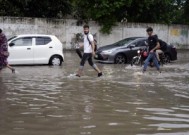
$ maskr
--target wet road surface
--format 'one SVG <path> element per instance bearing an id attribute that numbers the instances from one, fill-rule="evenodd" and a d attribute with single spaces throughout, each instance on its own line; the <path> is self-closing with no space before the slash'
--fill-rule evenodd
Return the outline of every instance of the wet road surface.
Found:
<path id="1" fill-rule="evenodd" d="M 179 60 L 170 64 L 164 66 L 162 74 L 160 74 L 154 69 L 149 68 L 147 73 L 142 76 L 140 67 L 131 67 L 128 65 L 110 65 L 98 64 L 104 73 L 103 77 L 97 79 L 97 74 L 87 65 L 85 68 L 84 76 L 80 78 L 73 77 L 72 74 L 77 70 L 79 62 L 78 56 L 74 53 L 67 52 L 65 55 L 66 61 L 62 67 L 36 66 L 32 66 L 16 67 L 17 71 L 15 75 L 11 73 L 8 69 L 4 70 L 0 75 L 0 135 L 188 135 L 189 133 L 189 51 L 180 51 L 178 55 Z"/>

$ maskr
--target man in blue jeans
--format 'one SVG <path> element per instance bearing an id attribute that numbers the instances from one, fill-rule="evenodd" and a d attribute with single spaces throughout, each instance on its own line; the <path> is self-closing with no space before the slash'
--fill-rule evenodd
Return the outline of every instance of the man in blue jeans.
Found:
<path id="1" fill-rule="evenodd" d="M 148 27 L 146 31 L 149 37 L 148 37 L 149 53 L 149 54 L 146 60 L 145 61 L 143 70 L 143 74 L 145 72 L 151 60 L 152 60 L 158 71 L 161 73 L 160 68 L 160 66 L 157 59 L 155 51 L 159 48 L 160 48 L 160 43 L 159 43 L 157 35 L 153 35 L 153 29 L 150 27 Z"/>

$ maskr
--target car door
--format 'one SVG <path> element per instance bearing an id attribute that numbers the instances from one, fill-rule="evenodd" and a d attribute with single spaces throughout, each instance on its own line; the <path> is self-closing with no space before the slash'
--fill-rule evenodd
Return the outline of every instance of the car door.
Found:
<path id="1" fill-rule="evenodd" d="M 34 63 L 37 64 L 47 64 L 49 63 L 49 59 L 53 53 L 53 48 L 52 39 L 49 37 L 42 36 L 40 37 L 35 37 L 34 54 Z"/>
<path id="2" fill-rule="evenodd" d="M 19 37 L 17 38 L 12 40 L 9 44 L 9 51 L 10 55 L 8 59 L 9 63 L 9 64 L 13 64 L 15 65 L 20 64 L 18 65 L 23 64 L 33 64 L 33 41 L 32 37 Z"/>
<path id="3" fill-rule="evenodd" d="M 131 60 L 134 56 L 137 56 L 137 51 L 141 48 L 147 47 L 146 46 L 145 41 L 147 40 L 143 39 L 139 40 L 134 42 L 129 46 L 130 50 L 129 54 L 131 54 L 127 56 L 130 58 L 127 58 Z"/>
<path id="4" fill-rule="evenodd" d="M 136 45 L 138 51 L 139 48 L 140 49 L 146 49 L 147 47 L 147 40 L 145 39 L 138 41 Z"/>
<path id="5" fill-rule="evenodd" d="M 132 42 L 129 46 L 126 47 L 128 48 L 127 57 L 128 61 L 131 61 L 134 56 L 136 56 L 137 48 L 136 46 L 137 42 L 138 41 L 136 41 Z"/>

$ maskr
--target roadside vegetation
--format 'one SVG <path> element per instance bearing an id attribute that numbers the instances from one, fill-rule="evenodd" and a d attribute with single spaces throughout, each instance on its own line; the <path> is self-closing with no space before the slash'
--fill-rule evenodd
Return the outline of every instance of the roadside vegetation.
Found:
<path id="1" fill-rule="evenodd" d="M 189 0 L 115 0 L 56 0 L 0 0 L 0 16 L 5 16 L 28 17 L 54 18 L 64 19 L 67 18 L 73 18 L 78 20 L 78 25 L 80 25 L 91 20 L 96 21 L 101 27 L 101 32 L 109 34 L 111 31 L 112 27 L 116 25 L 117 22 L 123 22 L 121 23 L 132 22 L 152 23 L 173 24 L 184 24 L 189 25 Z"/>

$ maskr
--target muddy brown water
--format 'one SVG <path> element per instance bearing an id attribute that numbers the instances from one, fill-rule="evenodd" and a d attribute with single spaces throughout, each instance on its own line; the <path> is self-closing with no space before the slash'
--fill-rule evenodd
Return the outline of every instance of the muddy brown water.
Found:
<path id="1" fill-rule="evenodd" d="M 84 76 L 80 78 L 73 77 L 72 75 L 78 67 L 79 59 L 75 53 L 66 51 L 65 55 L 66 61 L 62 67 L 36 66 L 15 67 L 17 71 L 15 75 L 10 73 L 8 69 L 3 70 L 0 74 L 0 135 L 189 135 L 189 51 L 179 51 L 178 58 L 179 60 L 167 65 L 162 68 L 163 71 L 161 75 L 153 69 L 149 68 L 147 73 L 143 75 L 140 67 L 131 67 L 127 65 L 98 64 L 105 74 L 102 78 L 96 78 L 97 74 L 87 65 L 85 68 Z"/>

